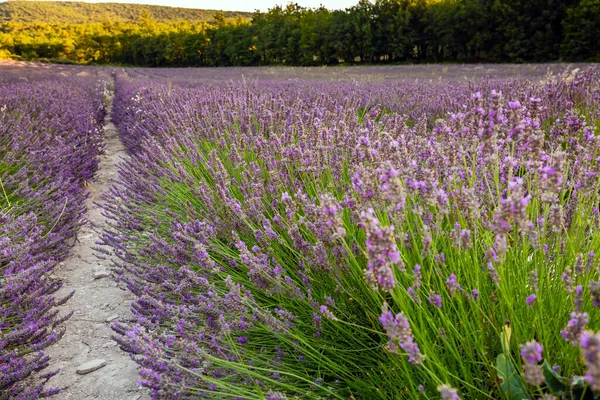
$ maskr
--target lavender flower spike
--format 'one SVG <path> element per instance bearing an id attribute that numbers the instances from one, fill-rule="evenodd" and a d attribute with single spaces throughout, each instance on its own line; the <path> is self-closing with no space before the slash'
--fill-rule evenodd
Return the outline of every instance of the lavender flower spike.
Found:
<path id="1" fill-rule="evenodd" d="M 524 374 L 527 382 L 533 385 L 539 386 L 544 382 L 544 378 L 541 367 L 537 364 L 542 360 L 542 352 L 543 350 L 542 345 L 533 340 L 522 345 L 521 346 L 521 354 L 524 364 Z"/>
<path id="2" fill-rule="evenodd" d="M 585 379 L 594 391 L 600 391 L 600 333 L 594 333 L 590 331 L 586 331 L 581 334 L 580 344 L 583 354 L 583 359 L 588 369 L 585 375 Z"/>
<path id="3" fill-rule="evenodd" d="M 442 400 L 460 400 L 457 390 L 446 384 L 445 384 L 438 386 L 437 389 L 440 394 Z"/>
<path id="4" fill-rule="evenodd" d="M 424 357 L 420 352 L 419 348 L 413 337 L 411 328 L 408 320 L 404 313 L 400 313 L 395 315 L 388 309 L 387 303 L 384 303 L 382 310 L 382 314 L 379 319 L 384 327 L 389 338 L 388 349 L 391 353 L 398 353 L 397 344 L 409 354 L 409 362 L 415 364 L 419 364 L 424 361 Z"/>
<path id="5" fill-rule="evenodd" d="M 576 345 L 579 343 L 580 337 L 589 321 L 588 314 L 585 312 L 571 312 L 571 318 L 568 322 L 566 327 L 561 332 L 563 338 L 571 343 L 571 344 Z"/>
<path id="6" fill-rule="evenodd" d="M 394 227 L 390 226 L 386 227 L 382 226 L 376 217 L 373 209 L 369 209 L 361 213 L 361 217 L 363 221 L 367 235 L 366 243 L 368 263 L 365 275 L 367 282 L 373 286 L 378 287 L 386 291 L 391 291 L 395 286 L 395 281 L 392 266 L 400 263 L 400 254 L 394 240 Z"/>

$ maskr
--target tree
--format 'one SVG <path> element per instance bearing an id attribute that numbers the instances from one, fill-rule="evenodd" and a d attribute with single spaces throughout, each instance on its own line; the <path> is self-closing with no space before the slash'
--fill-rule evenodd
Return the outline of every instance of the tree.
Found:
<path id="1" fill-rule="evenodd" d="M 565 36 L 561 48 L 561 56 L 565 59 L 576 60 L 600 61 L 600 0 L 581 0 L 578 4 L 567 10 L 565 19 L 563 23 Z"/>

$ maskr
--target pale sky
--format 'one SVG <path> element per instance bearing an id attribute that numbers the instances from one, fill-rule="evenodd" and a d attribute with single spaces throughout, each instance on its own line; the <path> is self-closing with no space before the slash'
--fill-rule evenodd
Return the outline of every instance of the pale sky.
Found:
<path id="1" fill-rule="evenodd" d="M 286 0 L 221 0 L 217 1 L 211 0 L 110 0 L 99 1 L 93 0 L 89 2 L 97 3 L 101 2 L 132 3 L 158 5 L 177 7 L 239 11 L 247 11 L 251 12 L 257 9 L 261 11 L 266 11 L 278 4 L 284 6 L 290 1 Z M 298 0 L 294 2 L 304 7 L 318 7 L 322 4 L 329 9 L 344 9 L 352 6 L 356 4 L 359 0 Z"/>

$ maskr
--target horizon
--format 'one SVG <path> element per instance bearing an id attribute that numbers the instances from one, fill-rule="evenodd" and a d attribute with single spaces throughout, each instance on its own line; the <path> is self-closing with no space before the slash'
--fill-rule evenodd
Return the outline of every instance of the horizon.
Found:
<path id="1" fill-rule="evenodd" d="M 357 0 L 302 0 L 283 2 L 275 0 L 260 0 L 249 2 L 238 0 L 223 0 L 219 2 L 219 7 L 215 7 L 215 3 L 207 1 L 181 0 L 143 0 L 139 1 L 131 0 L 112 0 L 108 1 L 86 0 L 64 0 L 60 1 L 50 0 L 12 0 L 15 1 L 26 1 L 30 2 L 34 1 L 53 2 L 74 2 L 93 3 L 97 4 L 106 3 L 134 4 L 193 9 L 201 9 L 223 11 L 253 12 L 257 10 L 265 12 L 274 7 L 279 6 L 285 7 L 288 3 L 296 3 L 301 6 L 307 8 L 316 8 L 323 6 L 331 10 L 342 10 L 354 6 Z M 9 0 L 0 0 L 0 3 L 12 2 Z"/>

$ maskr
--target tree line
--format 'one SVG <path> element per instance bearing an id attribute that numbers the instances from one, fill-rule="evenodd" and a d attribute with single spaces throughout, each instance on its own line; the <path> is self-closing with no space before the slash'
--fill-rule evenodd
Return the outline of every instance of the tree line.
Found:
<path id="1" fill-rule="evenodd" d="M 254 13 L 250 20 L 228 18 L 222 13 L 215 14 L 210 22 L 168 22 L 156 20 L 145 10 L 135 22 L 112 21 L 90 22 L 76 24 L 8 21 L 0 23 L 0 56 L 32 60 L 44 60 L 93 64 L 116 64 L 154 67 L 292 65 L 307 66 L 346 63 L 499 62 L 600 61 L 600 0 L 376 0 L 372 2 L 362 0 L 347 10 L 307 9 L 294 4 Z"/>

